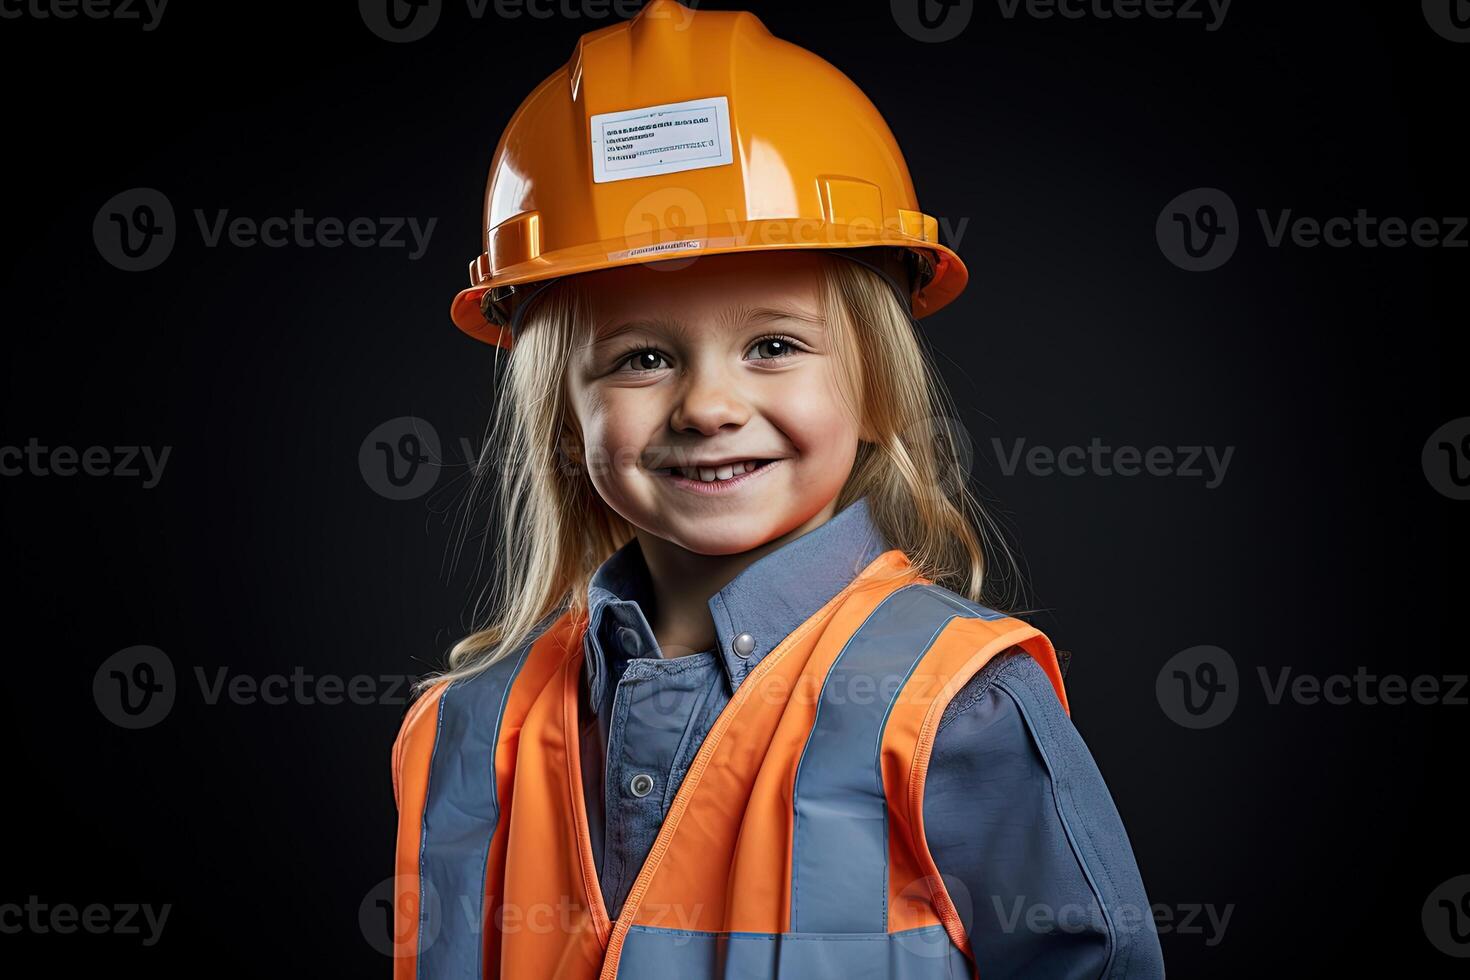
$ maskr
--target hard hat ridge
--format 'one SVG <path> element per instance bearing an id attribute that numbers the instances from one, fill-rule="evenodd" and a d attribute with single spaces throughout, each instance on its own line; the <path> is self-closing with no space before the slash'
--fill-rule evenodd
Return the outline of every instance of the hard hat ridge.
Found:
<path id="1" fill-rule="evenodd" d="M 450 316 L 462 330 L 486 342 L 509 348 L 531 298 L 559 277 L 636 263 L 744 251 L 811 248 L 860 253 L 898 289 L 908 284 L 905 306 L 918 318 L 942 308 L 962 291 L 969 275 L 958 255 L 939 240 L 937 219 L 921 211 L 902 152 L 878 109 L 846 75 L 810 51 L 774 37 L 752 12 L 695 10 L 674 0 L 651 0 L 635 18 L 582 35 L 569 61 L 534 89 L 509 121 L 495 152 L 486 189 L 483 251 L 470 265 L 470 286 L 455 297 Z M 895 247 L 906 257 L 898 267 L 875 258 Z"/>

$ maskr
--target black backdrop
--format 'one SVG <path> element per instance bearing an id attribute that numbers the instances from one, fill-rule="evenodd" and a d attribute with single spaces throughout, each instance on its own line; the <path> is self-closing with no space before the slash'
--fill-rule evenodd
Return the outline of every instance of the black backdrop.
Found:
<path id="1" fill-rule="evenodd" d="M 1075 655 L 1068 681 L 1074 718 L 1110 784 L 1158 915 L 1171 976 L 1329 975 L 1352 969 L 1450 977 L 1470 951 L 1463 899 L 1470 858 L 1463 831 L 1465 641 L 1455 632 L 1465 531 L 1462 361 L 1453 353 L 1466 281 L 1463 99 L 1470 49 L 1445 3 L 1231 4 L 1226 15 L 1103 17 L 1092 0 L 1075 19 L 1006 3 L 958 3 L 935 35 L 916 25 L 915 2 L 749 2 L 773 33 L 821 53 L 871 94 L 904 147 L 925 211 L 941 216 L 974 276 L 964 298 L 923 324 L 961 406 L 976 481 L 1016 533 L 1045 630 Z M 6 0 L 0 30 L 4 92 L 6 383 L 0 433 L 8 636 L 6 853 L 0 891 L 5 958 L 39 956 L 58 974 L 102 966 L 114 975 L 389 975 L 374 898 L 391 868 L 395 825 L 388 752 L 403 711 L 402 676 L 419 673 L 468 628 L 478 539 L 453 566 L 467 446 L 479 446 L 490 404 L 491 351 L 455 331 L 445 311 L 478 247 L 483 184 L 498 134 L 523 95 L 567 58 L 579 33 L 612 23 L 597 3 L 541 2 L 554 16 L 508 18 L 449 1 L 426 38 L 388 41 L 356 4 L 170 4 L 156 21 L 141 5 L 61 19 L 62 3 Z M 294 215 L 354 220 L 378 246 L 208 243 L 213 222 Z M 1281 218 L 1357 216 L 1436 220 L 1399 248 L 1355 237 L 1340 247 L 1269 240 Z M 396 445 L 411 419 L 444 463 L 404 489 L 386 481 L 375 444 Z M 174 229 L 173 247 L 129 259 L 110 214 L 148 216 Z M 1209 271 L 1188 271 L 1179 220 L 1209 221 L 1224 225 Z M 1287 678 L 1359 674 L 1337 704 L 1273 688 Z M 1430 703 L 1383 704 L 1387 674 L 1434 678 Z M 149 681 L 167 693 L 130 715 L 113 676 Z M 1190 714 L 1180 676 L 1225 686 L 1205 715 Z M 1112 450 L 1060 471 L 1044 455 L 1094 442 Z M 1154 453 L 1155 473 L 1118 474 L 1121 446 Z M 1231 454 L 1219 480 L 1189 446 Z M 422 250 L 395 223 L 410 218 L 431 231 Z M 160 932 L 127 905 L 169 910 Z M 69 906 L 101 924 L 65 932 Z"/>

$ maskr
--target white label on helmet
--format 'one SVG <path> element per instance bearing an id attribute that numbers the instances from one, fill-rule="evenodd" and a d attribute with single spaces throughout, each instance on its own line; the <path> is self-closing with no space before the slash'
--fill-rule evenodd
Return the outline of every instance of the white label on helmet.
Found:
<path id="1" fill-rule="evenodd" d="M 593 115 L 590 123 L 594 181 L 600 183 L 731 164 L 733 156 L 727 96 L 715 97 Z"/>

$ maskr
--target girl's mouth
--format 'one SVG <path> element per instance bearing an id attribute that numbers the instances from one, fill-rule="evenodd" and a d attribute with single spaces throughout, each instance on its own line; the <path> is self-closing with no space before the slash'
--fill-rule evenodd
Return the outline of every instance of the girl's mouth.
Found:
<path id="1" fill-rule="evenodd" d="M 691 492 L 708 495 L 729 492 L 748 484 L 780 463 L 782 459 L 752 459 L 717 468 L 671 467 L 653 470 L 661 477 L 666 479 L 675 487 Z"/>

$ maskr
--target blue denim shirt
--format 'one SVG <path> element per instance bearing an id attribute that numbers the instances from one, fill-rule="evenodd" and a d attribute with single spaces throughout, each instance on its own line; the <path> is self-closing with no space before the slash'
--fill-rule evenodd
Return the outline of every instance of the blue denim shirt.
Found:
<path id="1" fill-rule="evenodd" d="M 1164 972 L 1157 934 L 1126 832 L 1096 765 L 1034 659 L 1014 650 L 993 659 L 954 696 L 941 719 L 925 787 L 924 816 L 928 845 L 966 928 L 981 973 L 988 978 L 1019 976 L 1162 978 Z M 863 498 L 851 504 L 824 524 L 758 559 L 707 601 L 717 636 L 715 648 L 664 660 L 642 609 L 654 599 L 649 574 L 636 538 L 601 564 L 590 584 L 583 684 L 582 767 L 592 843 L 609 915 L 616 919 L 700 744 L 738 687 L 764 656 L 889 548 Z M 739 655 L 731 641 L 745 631 L 756 639 L 749 655 Z"/>

